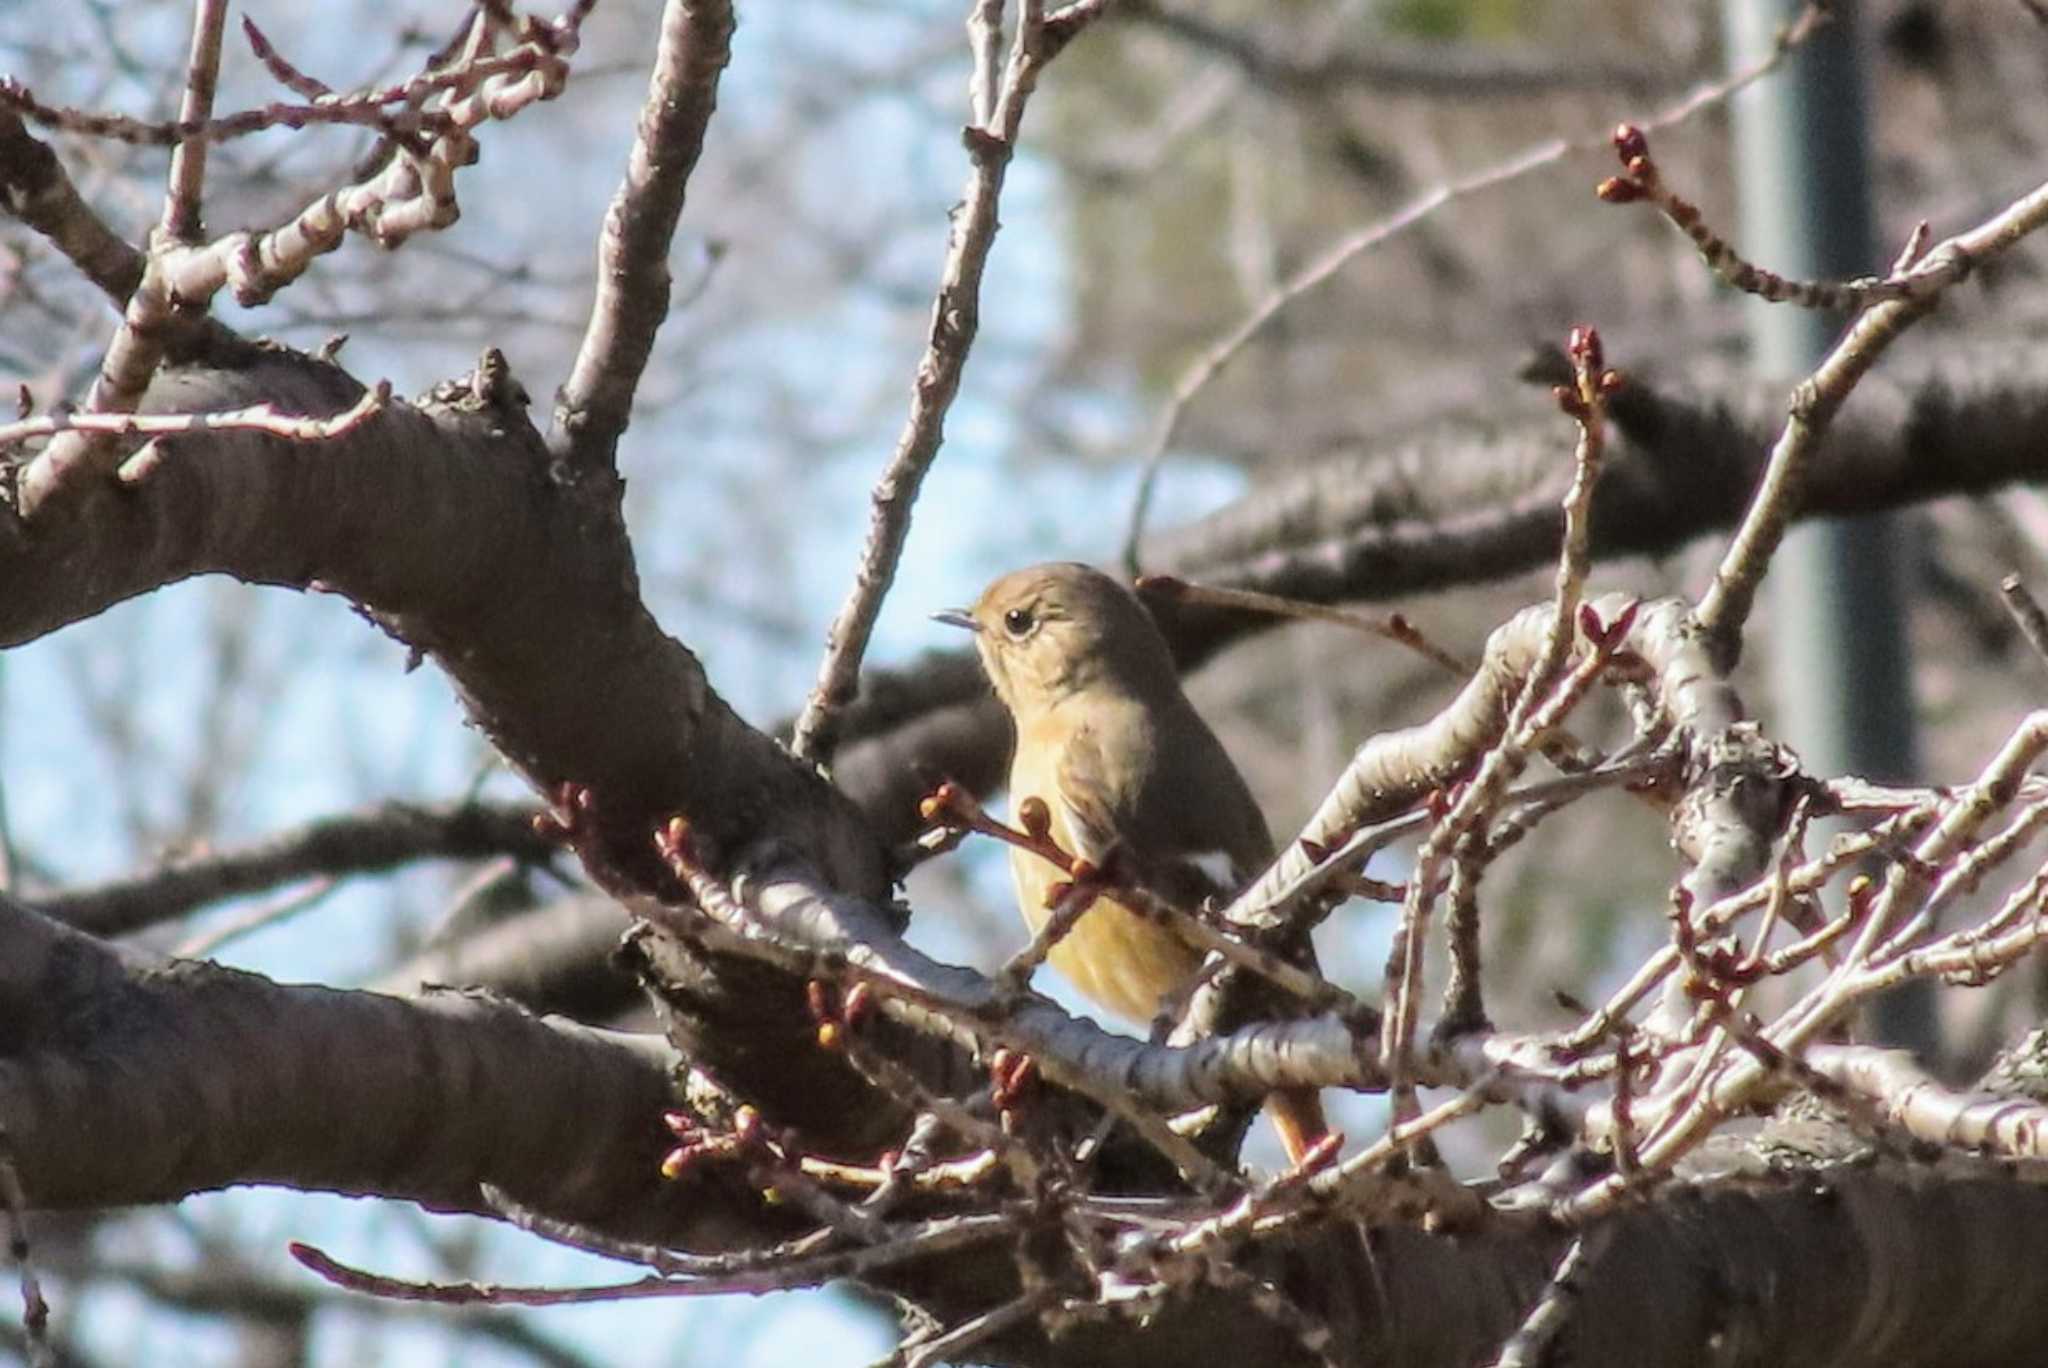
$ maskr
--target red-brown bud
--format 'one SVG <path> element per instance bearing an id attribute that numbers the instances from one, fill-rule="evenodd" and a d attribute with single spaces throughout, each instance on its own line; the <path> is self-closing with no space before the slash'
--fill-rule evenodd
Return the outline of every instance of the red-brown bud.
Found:
<path id="1" fill-rule="evenodd" d="M 765 1138 L 763 1118 L 757 1109 L 750 1105 L 743 1104 L 734 1112 L 733 1133 L 742 1143 L 751 1144 L 759 1142 Z"/>
<path id="2" fill-rule="evenodd" d="M 1637 202 L 1644 198 L 1644 187 L 1636 181 L 1625 177 L 1610 177 L 1601 181 L 1596 187 L 1596 197 L 1605 203 L 1616 204 L 1625 204 Z"/>
<path id="3" fill-rule="evenodd" d="M 1018 823 L 1027 835 L 1036 841 L 1048 838 L 1051 826 L 1051 814 L 1048 806 L 1042 798 L 1035 795 L 1024 798 L 1019 804 L 1017 810 Z"/>
<path id="4" fill-rule="evenodd" d="M 1567 352 L 1581 369 L 1596 373 L 1604 369 L 1604 349 L 1598 330 L 1590 325 L 1580 324 L 1573 327 L 1568 335 Z"/>

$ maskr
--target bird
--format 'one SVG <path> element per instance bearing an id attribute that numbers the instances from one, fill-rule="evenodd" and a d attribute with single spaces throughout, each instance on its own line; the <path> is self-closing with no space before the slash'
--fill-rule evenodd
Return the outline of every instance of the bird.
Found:
<path id="1" fill-rule="evenodd" d="M 1022 568 L 992 581 L 971 607 L 934 613 L 935 620 L 971 630 L 985 673 L 1015 723 L 1016 743 L 1008 783 L 1013 813 L 1036 797 L 1048 810 L 1049 835 L 1060 847 L 1181 906 L 1194 908 L 1205 898 L 1236 892 L 1267 864 L 1274 851 L 1269 829 L 1242 775 L 1184 692 L 1167 643 L 1144 604 L 1117 579 L 1083 563 L 1057 562 Z M 1145 917 L 1106 895 L 1099 896 L 1049 954 L 1051 964 L 1091 1001 L 1137 1023 L 1150 1022 L 1166 997 L 1185 986 L 1204 956 L 1169 924 Z M 1314 1089 L 1271 1093 L 1265 1107 L 1293 1164 L 1328 1133 Z M 1018 907 L 1034 933 L 1047 920 L 1066 872 L 1036 853 L 1013 847 L 1009 857 Z"/>

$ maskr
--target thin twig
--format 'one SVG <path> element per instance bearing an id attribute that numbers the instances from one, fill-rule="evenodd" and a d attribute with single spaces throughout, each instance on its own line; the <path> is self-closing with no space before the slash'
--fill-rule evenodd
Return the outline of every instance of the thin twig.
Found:
<path id="1" fill-rule="evenodd" d="M 1399 1091 L 1409 1072 L 1409 1050 L 1419 1009 L 1424 938 L 1440 865 L 1489 814 L 1525 764 L 1528 751 L 1590 685 L 1632 626 L 1633 610 L 1624 610 L 1626 620 L 1601 626 L 1571 688 L 1552 689 L 1578 638 L 1589 555 L 1591 498 L 1603 463 L 1606 402 L 1620 381 L 1606 366 L 1598 332 L 1583 327 L 1572 330 L 1569 349 L 1574 368 L 1574 386 L 1557 390 L 1560 404 L 1578 426 L 1573 479 L 1563 499 L 1564 530 L 1556 574 L 1553 617 L 1542 651 L 1524 679 L 1501 738 L 1487 753 L 1478 771 L 1446 807 L 1419 851 L 1384 975 L 1385 1024 L 1381 1044 L 1381 1063 Z M 1476 979 L 1476 967 L 1467 965 L 1463 974 Z M 1469 946 L 1474 938 L 1464 936 L 1458 943 Z"/>
<path id="2" fill-rule="evenodd" d="M 1853 313 L 1884 301 L 1910 297 L 1913 288 L 1901 274 L 1925 251 L 1930 227 L 1924 222 L 1917 225 L 1891 274 L 1840 281 L 1790 279 L 1748 261 L 1711 226 L 1698 206 L 1668 188 L 1641 129 L 1624 123 L 1613 137 L 1624 173 L 1601 183 L 1595 192 L 1602 201 L 1615 204 L 1649 202 L 1692 241 L 1709 268 L 1729 287 L 1773 303 L 1781 302 L 1825 312 Z"/>
<path id="3" fill-rule="evenodd" d="M 971 165 L 962 205 L 956 210 L 927 341 L 915 373 L 911 410 L 894 450 L 872 492 L 870 523 L 851 589 L 833 621 L 819 675 L 794 728 L 790 748 L 800 758 L 827 761 L 833 750 L 838 712 L 853 696 L 862 659 L 886 594 L 892 585 L 922 482 L 941 448 L 945 418 L 955 397 L 978 328 L 982 280 L 999 224 L 999 201 L 1008 166 L 1014 154 L 1026 106 L 1052 50 L 1047 38 L 1043 0 L 1023 0 L 1007 65 L 990 120 L 970 126 L 964 136 Z"/>
<path id="4" fill-rule="evenodd" d="M 330 99 L 311 104 L 276 103 L 219 117 L 182 117 L 174 121 L 158 122 L 46 104 L 17 82 L 0 80 L 0 105 L 40 125 L 79 135 L 142 146 L 165 144 L 205 149 L 216 144 L 279 128 L 295 130 L 318 126 L 365 126 L 404 136 L 444 133 L 453 123 L 446 114 L 429 110 L 408 110 L 391 115 L 370 100 Z M 531 66 L 531 57 L 519 65 Z"/>
<path id="5" fill-rule="evenodd" d="M 1766 570 L 1802 502 L 1810 461 L 1831 421 L 1855 387 L 1899 334 L 1931 309 L 1943 292 L 1969 275 L 1982 260 L 1999 253 L 2048 222 L 2048 184 L 2042 184 L 1976 227 L 1936 245 L 1901 275 L 1907 292 L 1865 311 L 1815 371 L 1793 391 L 1790 414 L 1771 453 L 1765 473 L 1738 532 L 1732 539 L 1696 614 L 1707 649 L 1720 668 L 1731 668 L 1740 657 L 1741 635 Z"/>
<path id="6" fill-rule="evenodd" d="M 968 102 L 970 124 L 983 129 L 992 129 L 996 117 L 1002 54 L 1002 25 L 1004 0 L 972 0 L 967 21 L 967 32 L 971 61 L 971 70 Z"/>
<path id="7" fill-rule="evenodd" d="M 2003 579 L 2000 586 L 2002 599 L 2035 653 L 2044 661 L 2048 661 L 2048 614 L 2034 597 L 2018 574 L 2014 572 Z"/>
<path id="8" fill-rule="evenodd" d="M 249 431 L 297 442 L 315 442 L 344 435 L 383 410 L 390 398 L 390 382 L 384 381 L 366 389 L 354 405 L 323 419 L 283 413 L 267 402 L 238 410 L 146 414 L 68 410 L 0 425 L 0 448 L 68 431 L 89 432 L 114 436 L 169 436 L 218 431 Z"/>
<path id="9" fill-rule="evenodd" d="M 993 976 L 997 984 L 1011 991 L 1022 991 L 1059 943 L 1072 933 L 1081 918 L 1093 908 L 1102 887 L 1089 880 L 1073 880 L 1060 892 L 1043 923 L 1039 925 L 1026 945 L 1009 957 Z"/>
<path id="10" fill-rule="evenodd" d="M 1428 639 L 1403 614 L 1395 613 L 1380 617 L 1325 604 L 1249 590 L 1204 585 L 1169 576 L 1145 576 L 1136 586 L 1144 597 L 1160 596 L 1179 602 L 1238 609 L 1300 620 L 1325 622 L 1376 635 L 1407 648 L 1456 676 L 1468 676 L 1473 666 Z"/>
<path id="11" fill-rule="evenodd" d="M 1499 1354 L 1492 1362 L 1492 1368 L 1538 1368 L 1549 1361 L 1549 1349 L 1577 1307 L 1589 1261 L 1586 1250 L 1587 1236 L 1581 1235 L 1573 1239 L 1556 1266 L 1548 1284 L 1520 1326 L 1503 1345 Z"/>
<path id="12" fill-rule="evenodd" d="M 40 913 L 103 937 L 124 934 L 177 918 L 211 902 L 317 876 L 375 872 L 420 859 L 478 858 L 508 853 L 535 863 L 545 863 L 558 852 L 532 829 L 533 808 L 518 804 L 466 803 L 428 807 L 393 802 L 317 820 L 238 847 L 187 853 L 125 879 L 55 891 L 31 903 Z"/>
<path id="13" fill-rule="evenodd" d="M 718 1255 L 691 1254 L 648 1243 L 622 1239 L 586 1226 L 547 1215 L 521 1204 L 500 1188 L 486 1184 L 481 1188 L 485 1201 L 511 1224 L 554 1243 L 603 1257 L 646 1267 L 667 1278 L 712 1277 L 747 1272 L 816 1255 L 836 1237 L 834 1232 L 819 1229 L 798 1238 L 762 1247 Z"/>
<path id="14" fill-rule="evenodd" d="M 329 876 L 314 880 L 303 889 L 295 889 L 269 902 L 262 904 L 224 925 L 185 941 L 172 952 L 176 957 L 194 959 L 208 957 L 227 943 L 283 922 L 319 904 L 338 886 L 338 881 Z"/>
<path id="15" fill-rule="evenodd" d="M 959 1361 L 964 1352 L 1037 1315 L 1059 1296 L 1057 1288 L 1048 1286 L 1030 1291 L 982 1314 L 963 1322 L 945 1333 L 920 1343 L 906 1355 L 900 1352 L 884 1361 L 891 1364 L 900 1363 L 905 1368 L 929 1368 L 933 1365 Z"/>
<path id="16" fill-rule="evenodd" d="M 189 127 L 203 124 L 210 118 L 218 79 L 227 0 L 198 0 L 194 13 L 193 33 L 180 109 L 180 123 Z M 168 185 L 160 227 L 166 241 L 190 245 L 201 240 L 202 198 L 208 143 L 202 132 L 183 133 L 172 155 Z"/>
<path id="17" fill-rule="evenodd" d="M 32 1368 L 55 1368 L 57 1358 L 48 1337 L 49 1308 L 33 1266 L 26 1222 L 27 1200 L 14 1159 L 12 1142 L 0 1131 L 0 1228 L 4 1228 L 6 1253 L 18 1270 L 18 1286 L 22 1304 L 22 1326 Z"/>
<path id="18" fill-rule="evenodd" d="M 563 1305 L 669 1296 L 686 1297 L 760 1293 L 819 1285 L 842 1278 L 873 1274 L 904 1262 L 967 1248 L 1007 1232 L 1012 1218 L 999 1214 L 937 1219 L 907 1228 L 883 1243 L 699 1276 L 669 1277 L 657 1274 L 631 1282 L 583 1287 L 520 1286 L 480 1282 L 442 1283 L 394 1278 L 344 1264 L 315 1247 L 294 1241 L 287 1248 L 302 1265 L 337 1285 L 378 1296 L 451 1305 Z M 735 1265 L 743 1258 L 728 1256 Z"/>

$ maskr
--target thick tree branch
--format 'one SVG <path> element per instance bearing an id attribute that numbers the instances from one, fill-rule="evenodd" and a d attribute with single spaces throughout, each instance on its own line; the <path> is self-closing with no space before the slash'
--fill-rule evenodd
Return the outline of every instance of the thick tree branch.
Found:
<path id="1" fill-rule="evenodd" d="M 1383 599 L 1518 574 L 1555 560 L 1559 530 L 1554 508 L 1566 474 L 1558 442 L 1511 427 L 1506 433 L 1446 433 L 1390 452 L 1335 459 L 1270 484 L 1209 518 L 1147 541 L 1147 563 L 1184 577 L 1328 602 L 1349 598 Z M 1956 493 L 1977 493 L 2048 474 L 2048 391 L 2010 363 L 1902 379 L 1868 376 L 1811 461 L 1799 516 L 1816 517 L 1894 508 Z M 1594 501 L 1592 551 L 1596 558 L 1668 553 L 1705 534 L 1735 525 L 1760 477 L 1783 413 L 1781 389 L 1746 388 L 1736 394 L 1699 396 L 1633 383 L 1614 397 L 1609 415 L 1622 438 Z M 1233 639 L 1258 621 L 1217 616 L 1199 640 Z"/>
<path id="2" fill-rule="evenodd" d="M 372 612 L 386 629 L 442 662 L 477 722 L 528 777 L 545 788 L 571 778 L 601 791 L 622 839 L 638 853 L 657 821 L 677 811 L 732 837 L 758 835 L 765 822 L 826 862 L 847 885 L 877 895 L 887 885 L 882 855 L 851 806 L 737 717 L 711 689 L 695 656 L 660 630 L 637 597 L 637 580 L 617 506 L 617 485 L 595 479 L 556 484 L 546 450 L 516 405 L 517 386 L 491 365 L 415 407 L 397 403 L 346 434 L 307 448 L 248 433 L 165 439 L 145 478 L 126 486 L 99 483 L 44 511 L 32 529 L 0 510 L 0 572 L 14 588 L 0 608 L 0 641 L 18 643 L 190 574 L 223 571 L 249 581 L 340 591 Z M 285 411 L 319 414 L 348 406 L 360 391 L 338 368 L 276 349 L 234 369 L 174 371 L 159 388 L 162 401 L 183 411 L 242 406 L 260 394 Z"/>
<path id="3" fill-rule="evenodd" d="M 427 986 L 478 987 L 509 998 L 534 1011 L 561 1014 L 583 1021 L 602 1021 L 646 1002 L 631 976 L 609 962 L 629 924 L 624 913 L 609 897 L 591 895 L 564 898 L 492 923 L 429 948 L 384 973 L 369 986 L 378 991 L 411 995 Z"/>
<path id="4" fill-rule="evenodd" d="M 484 1210 L 476 1186 L 488 1180 L 532 1207 L 626 1236 L 721 1249 L 786 1234 L 771 1209 L 710 1180 L 665 1188 L 653 1176 L 662 1133 L 648 1122 L 667 1094 L 660 1051 L 457 995 L 418 1002 L 276 984 L 194 964 L 158 971 L 11 907 L 4 912 L 0 1010 L 18 1047 L 0 1061 L 0 1111 L 36 1203 L 151 1201 L 232 1182 L 263 1181 L 408 1198 L 439 1209 Z M 2026 1270 L 2048 1267 L 2048 1254 L 2028 1252 L 2048 1223 L 2048 1196 L 2028 1183 L 1891 1164 L 1818 1176 L 1717 1183 L 1625 1209 L 1612 1218 L 1609 1276 L 1588 1281 L 1588 1300 L 1564 1335 L 1576 1363 L 1706 1363 L 1704 1326 L 1741 1321 L 1743 1338 L 1781 1361 L 1799 1361 L 1810 1344 L 1849 1345 L 1860 1360 L 1949 1364 L 2005 1361 L 2044 1330 L 2014 1307 L 2048 1307 Z M 1546 1278 L 1564 1235 L 1512 1220 L 1455 1238 L 1398 1227 L 1382 1231 L 1370 1266 L 1338 1247 L 1353 1236 L 1342 1226 L 1297 1249 L 1246 1250 L 1247 1265 L 1364 1307 L 1344 1344 L 1360 1361 L 1426 1364 L 1469 1361 L 1510 1331 Z M 1230 1295 L 1210 1291 L 1146 1325 L 1094 1320 L 1051 1347 L 1034 1330 L 997 1342 L 998 1362 L 1183 1363 L 1194 1341 L 1228 1345 L 1243 1363 L 1298 1362 L 1288 1337 Z M 982 1261 L 953 1259 L 906 1271 L 889 1285 L 950 1316 L 987 1302 L 991 1269 Z M 1887 1288 L 1888 1314 L 1872 1317 L 1867 1298 Z M 121 1136 L 123 1144 L 77 1145 L 78 1135 Z M 275 1109 L 275 1125 L 245 1124 Z"/>
<path id="5" fill-rule="evenodd" d="M 258 976 L 187 962 L 160 963 L 124 955 L 10 903 L 0 903 L 0 1121 L 34 1206 L 98 1208 L 175 1200 L 190 1193 L 250 1182 L 405 1198 L 437 1210 L 491 1214 L 479 1185 L 490 1183 L 537 1207 L 627 1235 L 690 1235 L 716 1245 L 744 1235 L 757 1218 L 749 1201 L 706 1184 L 665 1185 L 658 1172 L 673 1058 L 658 1038 L 622 1036 L 535 1017 L 495 999 L 450 993 L 417 999 L 273 983 Z"/>

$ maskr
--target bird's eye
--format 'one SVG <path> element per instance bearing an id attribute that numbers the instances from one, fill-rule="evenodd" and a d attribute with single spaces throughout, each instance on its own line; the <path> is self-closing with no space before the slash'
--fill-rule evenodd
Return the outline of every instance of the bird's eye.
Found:
<path id="1" fill-rule="evenodd" d="M 1034 616 L 1028 608 L 1011 608 L 1004 614 L 1003 621 L 1006 630 L 1012 637 L 1021 638 L 1031 630 L 1035 622 Z"/>

